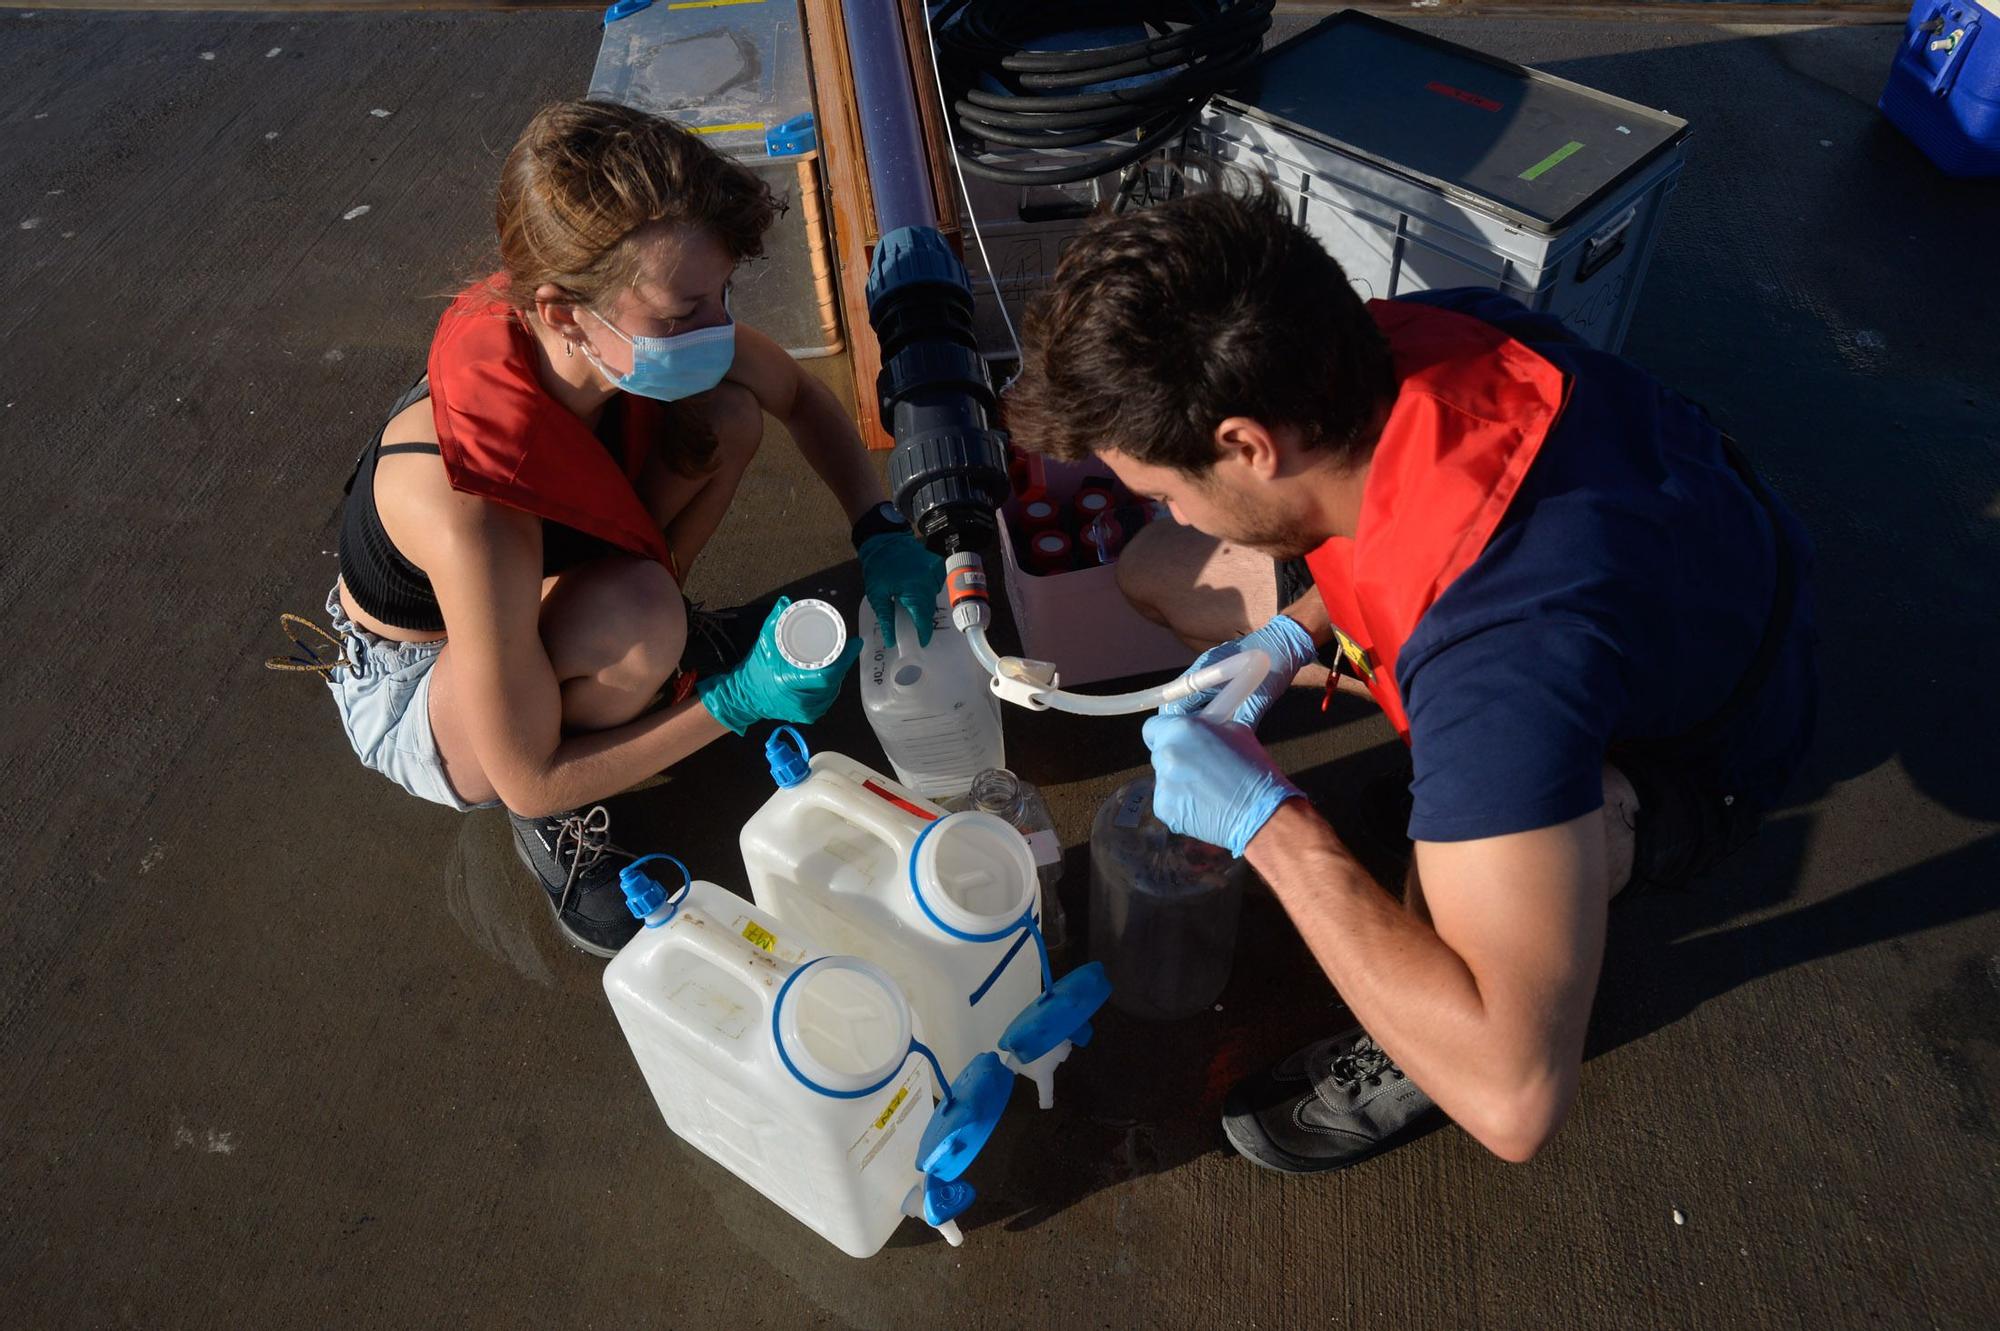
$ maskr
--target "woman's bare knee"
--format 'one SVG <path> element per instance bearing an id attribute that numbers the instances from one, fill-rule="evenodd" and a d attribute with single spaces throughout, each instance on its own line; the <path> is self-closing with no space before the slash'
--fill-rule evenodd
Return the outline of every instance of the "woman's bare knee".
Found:
<path id="1" fill-rule="evenodd" d="M 1275 568 L 1270 559 L 1178 523 L 1159 521 L 1149 525 L 1133 538 L 1116 565 L 1121 592 L 1142 615 L 1167 627 L 1192 646 L 1205 647 L 1242 635 L 1269 617 L 1275 604 Z"/>
<path id="2" fill-rule="evenodd" d="M 649 693 L 674 673 L 686 644 L 686 603 L 677 584 L 665 566 L 651 560 L 619 557 L 596 561 L 565 573 L 544 602 L 541 624 L 545 647 L 560 680 L 592 679 L 611 687 Z"/>
<path id="3" fill-rule="evenodd" d="M 1164 609 L 1166 581 L 1162 576 L 1161 565 L 1174 559 L 1173 548 L 1177 539 L 1172 533 L 1186 530 L 1165 522 L 1155 522 L 1142 529 L 1132 538 L 1115 565 L 1115 575 L 1120 592 L 1142 616 L 1166 626 L 1169 621 Z"/>

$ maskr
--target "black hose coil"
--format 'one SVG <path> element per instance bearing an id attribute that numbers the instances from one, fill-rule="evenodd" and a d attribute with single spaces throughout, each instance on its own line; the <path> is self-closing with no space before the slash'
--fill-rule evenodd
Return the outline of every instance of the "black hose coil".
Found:
<path id="1" fill-rule="evenodd" d="M 946 0 L 932 11 L 943 78 L 962 168 L 969 174 L 1009 185 L 1055 185 L 1090 179 L 1139 160 L 1190 126 L 1211 94 L 1235 80 L 1259 57 L 1275 0 L 1082 0 L 1078 3 L 1045 4 L 1008 0 Z M 1034 40 L 1054 32 L 1142 23 L 1154 36 L 1113 46 L 1061 51 L 1028 49 Z M 1099 152 L 1065 155 L 1060 166 L 1028 168 L 983 160 L 991 148 L 1076 149 L 1095 142 L 1104 145 Z M 1088 92 L 1073 91 L 1146 73 L 1165 74 L 1140 86 Z M 1004 94 L 980 85 L 986 77 L 1000 83 Z"/>

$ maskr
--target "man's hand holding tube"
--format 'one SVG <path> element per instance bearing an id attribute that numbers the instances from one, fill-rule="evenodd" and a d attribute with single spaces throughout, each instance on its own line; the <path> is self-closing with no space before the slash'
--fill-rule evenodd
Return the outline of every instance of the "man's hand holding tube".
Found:
<path id="1" fill-rule="evenodd" d="M 1252 840 L 1285 800 L 1303 797 L 1298 788 L 1279 772 L 1248 726 L 1232 721 L 1212 722 L 1196 717 L 1163 713 L 1146 721 L 1142 734 L 1152 754 L 1156 780 L 1153 802 L 1155 815 L 1174 832 L 1227 848 L 1233 856 L 1241 857 Z"/>
<path id="2" fill-rule="evenodd" d="M 1247 635 L 1215 646 L 1198 656 L 1190 669 L 1194 671 L 1252 648 L 1264 650 L 1271 664 L 1263 680 L 1229 719 L 1254 730 L 1271 704 L 1288 689 L 1299 672 L 1316 659 L 1316 646 L 1309 632 L 1295 620 L 1282 613 Z M 1200 712 L 1214 697 L 1216 692 L 1210 689 L 1160 708 L 1164 716 L 1184 716 Z"/>

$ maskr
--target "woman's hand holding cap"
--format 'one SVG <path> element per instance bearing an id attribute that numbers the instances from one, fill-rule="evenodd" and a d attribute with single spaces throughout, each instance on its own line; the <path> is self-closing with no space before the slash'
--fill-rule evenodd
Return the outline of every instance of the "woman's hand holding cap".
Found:
<path id="1" fill-rule="evenodd" d="M 834 661 L 819 667 L 799 667 L 786 660 L 777 643 L 777 624 L 792 600 L 781 596 L 772 608 L 751 651 L 731 670 L 697 681 L 696 694 L 714 718 L 737 735 L 745 734 L 751 725 L 763 720 L 808 724 L 818 721 L 836 700 L 847 673 L 860 654 L 861 642 L 852 636 Z"/>

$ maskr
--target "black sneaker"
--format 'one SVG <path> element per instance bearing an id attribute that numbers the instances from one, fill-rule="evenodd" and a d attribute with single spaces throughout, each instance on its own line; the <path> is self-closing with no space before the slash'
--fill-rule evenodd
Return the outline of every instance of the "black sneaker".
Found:
<path id="1" fill-rule="evenodd" d="M 1444 1122 L 1444 1116 L 1357 1024 L 1329 1039 L 1308 1046 L 1265 1072 L 1241 1081 L 1226 1099 L 1222 1119 L 1223 1132 L 1237 1152 L 1261 1167 L 1285 1173 L 1325 1172 L 1353 1165 L 1427 1133 Z"/>
<path id="2" fill-rule="evenodd" d="M 744 659 L 755 645 L 764 623 L 776 598 L 769 596 L 739 607 L 711 609 L 693 600 L 687 601 L 687 635 L 680 665 L 680 670 L 694 678 L 705 678 L 725 672 Z"/>
<path id="3" fill-rule="evenodd" d="M 619 881 L 620 864 L 635 857 L 610 843 L 608 836 L 608 811 L 599 804 L 586 811 L 574 811 L 533 819 L 509 813 L 517 854 L 545 888 L 558 930 L 574 945 L 597 956 L 610 958 L 637 932 L 640 922 L 629 913 Z"/>

